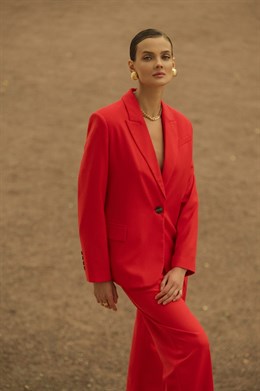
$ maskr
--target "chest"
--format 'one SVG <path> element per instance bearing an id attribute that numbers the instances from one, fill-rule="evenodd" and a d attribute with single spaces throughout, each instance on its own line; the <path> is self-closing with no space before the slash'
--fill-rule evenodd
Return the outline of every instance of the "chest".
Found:
<path id="1" fill-rule="evenodd" d="M 155 121 L 150 121 L 146 119 L 145 118 L 145 122 L 152 142 L 157 159 L 160 169 L 162 170 L 164 158 L 164 142 L 163 133 L 162 122 L 161 120 Z"/>

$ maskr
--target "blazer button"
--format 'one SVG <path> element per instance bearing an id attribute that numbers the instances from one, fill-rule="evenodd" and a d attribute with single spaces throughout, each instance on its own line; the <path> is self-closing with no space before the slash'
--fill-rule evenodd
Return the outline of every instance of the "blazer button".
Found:
<path id="1" fill-rule="evenodd" d="M 163 211 L 163 207 L 159 207 L 161 206 L 157 207 L 156 206 L 155 211 L 156 213 L 161 214 Z"/>

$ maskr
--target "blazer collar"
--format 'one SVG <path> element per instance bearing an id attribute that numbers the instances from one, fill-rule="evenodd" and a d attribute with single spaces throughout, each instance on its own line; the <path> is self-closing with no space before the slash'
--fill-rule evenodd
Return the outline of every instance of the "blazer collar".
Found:
<path id="1" fill-rule="evenodd" d="M 176 161 L 178 151 L 177 128 L 172 109 L 162 101 L 162 120 L 164 136 L 164 162 L 162 172 L 161 172 L 153 145 L 145 122 L 137 100 L 133 93 L 136 89 L 130 89 L 122 98 L 128 114 L 128 118 L 126 121 L 130 132 L 139 150 L 146 162 L 164 197 L 166 197 L 167 184 L 173 173 Z"/>

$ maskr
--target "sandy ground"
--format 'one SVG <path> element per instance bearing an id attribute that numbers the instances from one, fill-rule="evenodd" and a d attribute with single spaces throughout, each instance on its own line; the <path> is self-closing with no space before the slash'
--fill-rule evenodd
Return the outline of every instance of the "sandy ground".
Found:
<path id="1" fill-rule="evenodd" d="M 259 111 L 259 2 L 251 0 L 188 1 L 123 1 L 1 0 L 1 143 L 0 158 L 4 168 L 1 177 L 1 308 L 1 391 L 64 391 L 124 391 L 135 309 L 120 290 L 119 312 L 113 314 L 97 305 L 92 294 L 92 285 L 87 283 L 83 272 L 77 228 L 77 208 L 76 201 L 77 177 L 89 115 L 98 108 L 116 100 L 133 85 L 127 67 L 129 41 L 142 28 L 154 27 L 164 30 L 174 39 L 178 76 L 165 93 L 165 101 L 190 118 L 194 125 L 194 155 L 200 201 L 200 228 L 196 275 L 190 279 L 188 303 L 207 331 L 211 342 L 216 391 L 255 391 L 260 389 L 257 367 L 259 336 L 257 332 L 258 288 L 259 218 L 259 139 L 260 134 Z"/>

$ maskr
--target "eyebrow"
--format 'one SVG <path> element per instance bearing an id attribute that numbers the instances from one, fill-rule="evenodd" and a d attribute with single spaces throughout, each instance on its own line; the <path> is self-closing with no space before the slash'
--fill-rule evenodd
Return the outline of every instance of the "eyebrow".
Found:
<path id="1" fill-rule="evenodd" d="M 145 54 L 143 53 L 149 54 L 153 54 L 155 53 L 145 50 L 141 53 Z M 160 53 L 171 53 L 170 50 L 165 50 Z"/>

